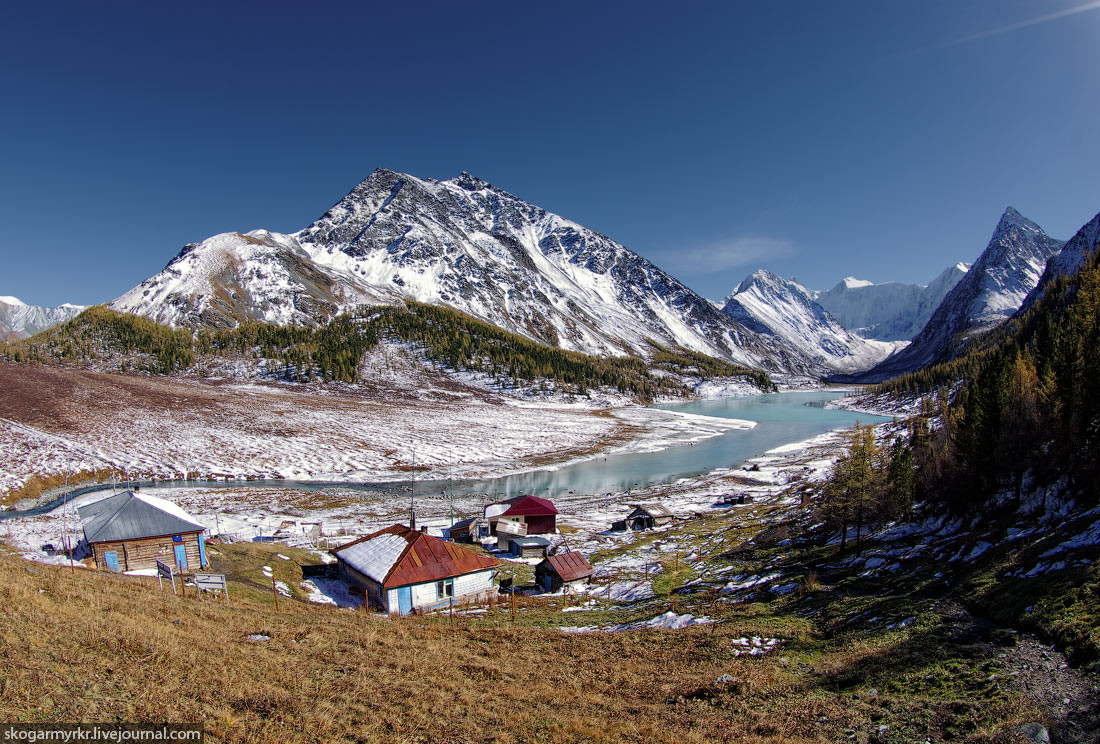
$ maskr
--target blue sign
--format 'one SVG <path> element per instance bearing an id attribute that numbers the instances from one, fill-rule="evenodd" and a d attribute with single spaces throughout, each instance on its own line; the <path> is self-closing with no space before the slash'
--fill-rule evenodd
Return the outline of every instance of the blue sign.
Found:
<path id="1" fill-rule="evenodd" d="M 171 540 L 175 543 L 181 543 L 182 541 L 182 536 L 180 535 L 173 535 Z"/>

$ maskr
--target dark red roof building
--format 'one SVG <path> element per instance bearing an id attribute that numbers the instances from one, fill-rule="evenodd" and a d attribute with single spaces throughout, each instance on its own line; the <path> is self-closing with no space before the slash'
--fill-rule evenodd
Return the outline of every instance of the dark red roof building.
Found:
<path id="1" fill-rule="evenodd" d="M 487 505 L 484 512 L 485 516 L 490 522 L 491 533 L 496 534 L 496 523 L 503 519 L 520 522 L 526 525 L 527 535 L 554 533 L 556 529 L 556 518 L 558 511 L 550 500 L 530 495 L 524 495 Z"/>

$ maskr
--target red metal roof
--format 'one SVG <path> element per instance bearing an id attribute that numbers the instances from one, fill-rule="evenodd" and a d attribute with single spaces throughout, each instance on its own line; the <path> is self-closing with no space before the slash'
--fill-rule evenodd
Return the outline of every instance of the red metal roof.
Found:
<path id="1" fill-rule="evenodd" d="M 538 516 L 555 515 L 559 513 L 550 500 L 530 495 L 523 495 L 495 503 L 500 504 L 510 504 L 509 508 L 499 516 Z"/>
<path id="2" fill-rule="evenodd" d="M 579 551 L 572 551 L 550 556 L 546 560 L 554 571 L 566 582 L 592 576 L 593 568 Z"/>
<path id="3" fill-rule="evenodd" d="M 416 531 L 398 523 L 336 549 L 334 553 L 355 544 L 369 540 L 384 534 L 396 535 L 406 540 L 407 546 L 390 569 L 382 583 L 387 588 L 423 583 L 457 576 L 497 566 L 500 562 L 489 556 L 475 553 L 435 537 Z"/>

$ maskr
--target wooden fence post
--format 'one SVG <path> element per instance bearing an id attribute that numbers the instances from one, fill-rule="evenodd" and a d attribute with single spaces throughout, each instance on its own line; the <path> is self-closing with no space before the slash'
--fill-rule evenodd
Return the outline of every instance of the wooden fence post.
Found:
<path id="1" fill-rule="evenodd" d="M 272 583 L 274 602 L 276 611 L 278 611 L 278 594 L 275 577 L 273 575 L 272 579 Z"/>

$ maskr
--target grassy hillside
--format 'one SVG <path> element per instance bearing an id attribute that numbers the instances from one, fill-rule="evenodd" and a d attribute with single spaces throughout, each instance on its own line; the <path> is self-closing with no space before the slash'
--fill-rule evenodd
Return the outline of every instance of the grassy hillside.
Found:
<path id="1" fill-rule="evenodd" d="M 102 306 L 90 308 L 75 319 L 28 339 L 0 345 L 0 358 L 16 362 L 74 364 L 88 364 L 111 359 L 123 370 L 162 374 L 187 371 L 203 358 L 265 360 L 267 368 L 290 380 L 359 382 L 361 357 L 385 338 L 414 344 L 434 363 L 456 370 L 483 372 L 512 384 L 556 383 L 567 391 L 583 395 L 593 388 L 609 387 L 647 402 L 663 395 L 685 395 L 688 391 L 675 376 L 651 373 L 649 364 L 664 373 L 702 377 L 744 377 L 765 390 L 774 388 L 766 374 L 684 349 L 666 348 L 655 344 L 652 363 L 633 356 L 599 358 L 543 345 L 449 309 L 409 301 L 404 307 L 365 308 L 318 327 L 284 326 L 250 323 L 231 330 L 173 330 L 136 316 L 120 314 Z"/>
<path id="2" fill-rule="evenodd" d="M 729 576 L 800 562 L 805 556 L 782 541 L 788 528 L 774 506 L 761 505 L 698 519 L 673 528 L 683 550 L 711 545 L 700 561 L 675 560 L 676 580 L 693 579 L 691 587 L 664 585 L 653 600 L 562 614 L 564 600 L 520 598 L 515 621 L 503 602 L 479 615 L 393 618 L 281 599 L 277 610 L 255 574 L 265 562 L 290 583 L 308 557 L 293 551 L 294 566 L 275 556 L 284 546 L 212 546 L 216 569 L 230 574 L 232 602 L 157 591 L 154 580 L 38 565 L 0 554 L 0 718 L 11 721 L 203 721 L 210 741 L 509 742 L 904 742 L 947 739 L 977 743 L 1015 723 L 1041 719 L 1042 713 L 1011 686 L 990 681 L 1003 668 L 996 649 L 979 635 L 959 635 L 930 598 L 912 594 L 910 587 L 807 575 L 795 592 L 750 591 L 734 603 L 716 592 Z M 678 630 L 567 634 L 556 627 L 642 621 L 668 610 L 706 615 L 721 622 Z M 781 639 L 770 653 L 743 654 L 753 637 Z M 639 547 L 651 543 L 656 534 L 639 536 Z"/>
<path id="3" fill-rule="evenodd" d="M 944 547 L 938 557 L 951 564 L 940 569 L 959 587 L 958 596 L 972 608 L 1004 624 L 1033 631 L 1084 665 L 1100 660 L 1100 583 L 1097 509 L 1100 497 L 1100 255 L 1094 253 L 1073 276 L 1057 279 L 1030 310 L 980 339 L 964 357 L 880 384 L 874 393 L 925 396 L 923 413 L 907 422 L 909 436 L 895 448 L 858 457 L 867 487 L 853 491 L 851 474 L 839 470 L 821 500 L 821 520 L 852 525 L 852 493 L 858 493 L 866 525 L 909 517 L 909 503 L 922 505 L 917 517 L 955 526 L 956 535 L 922 534 L 924 541 L 954 540 L 954 547 Z M 884 479 L 900 461 L 912 476 L 902 501 Z"/>

